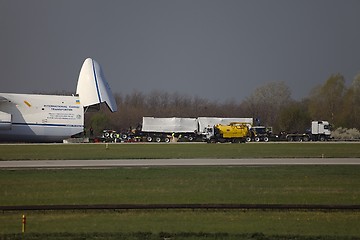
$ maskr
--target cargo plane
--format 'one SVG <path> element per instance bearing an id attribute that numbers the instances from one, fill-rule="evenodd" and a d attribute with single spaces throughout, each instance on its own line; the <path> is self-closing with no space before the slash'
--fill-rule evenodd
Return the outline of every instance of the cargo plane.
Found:
<path id="1" fill-rule="evenodd" d="M 87 108 L 104 102 L 112 112 L 117 111 L 117 106 L 109 85 L 106 80 L 99 64 L 91 58 L 87 58 L 84 62 L 80 71 L 77 85 L 76 94 L 71 96 L 51 95 L 27 94 L 0 93 L 0 142 L 61 142 L 65 139 L 84 131 L 84 114 Z"/>

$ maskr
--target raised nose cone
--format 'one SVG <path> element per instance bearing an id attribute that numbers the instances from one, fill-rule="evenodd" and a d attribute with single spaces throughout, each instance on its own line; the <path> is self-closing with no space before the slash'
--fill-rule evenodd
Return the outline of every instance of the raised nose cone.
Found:
<path id="1" fill-rule="evenodd" d="M 77 87 L 76 94 L 79 94 L 80 101 L 83 106 L 89 106 L 104 102 L 105 102 L 111 111 L 113 112 L 117 111 L 117 107 L 116 102 L 109 85 L 105 77 L 101 67 L 96 61 L 88 57 L 84 62 L 80 71 Z"/>

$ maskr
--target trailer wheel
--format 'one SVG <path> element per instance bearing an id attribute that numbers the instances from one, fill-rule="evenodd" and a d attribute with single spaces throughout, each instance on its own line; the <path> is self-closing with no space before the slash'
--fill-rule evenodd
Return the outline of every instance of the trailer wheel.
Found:
<path id="1" fill-rule="evenodd" d="M 188 139 L 191 143 L 194 139 L 192 136 L 189 136 Z"/>
<path id="2" fill-rule="evenodd" d="M 251 137 L 246 137 L 246 142 L 251 142 Z"/>
<path id="3" fill-rule="evenodd" d="M 309 141 L 309 137 L 308 136 L 304 136 L 303 139 L 304 142 L 308 142 Z"/>
<path id="4" fill-rule="evenodd" d="M 171 142 L 169 141 L 171 140 L 167 137 L 163 140 L 167 143 Z"/>
<path id="5" fill-rule="evenodd" d="M 160 141 L 161 143 L 161 138 L 160 137 L 156 137 L 155 141 L 159 143 Z"/>
<path id="6" fill-rule="evenodd" d="M 263 141 L 264 139 L 264 142 L 268 142 L 269 140 L 269 138 L 268 137 L 264 137 Z"/>
<path id="7" fill-rule="evenodd" d="M 260 138 L 259 137 L 255 137 L 255 141 L 258 142 L 260 142 Z"/>
<path id="8" fill-rule="evenodd" d="M 151 136 L 148 136 L 147 139 L 148 142 L 152 142 L 152 140 L 153 140 Z"/>
<path id="9" fill-rule="evenodd" d="M 288 142 L 292 142 L 293 140 L 294 139 L 290 136 L 287 136 L 287 140 Z"/>

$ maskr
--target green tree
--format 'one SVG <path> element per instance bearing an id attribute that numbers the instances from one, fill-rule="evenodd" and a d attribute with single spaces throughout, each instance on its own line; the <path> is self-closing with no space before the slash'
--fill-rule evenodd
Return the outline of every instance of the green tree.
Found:
<path id="1" fill-rule="evenodd" d="M 280 112 L 280 114 L 278 120 L 279 129 L 288 133 L 303 132 L 310 127 L 311 118 L 307 110 L 308 104 L 307 100 L 302 100 L 304 101 L 298 102 L 294 101 L 288 105 L 283 108 Z"/>
<path id="2" fill-rule="evenodd" d="M 341 123 L 341 115 L 343 103 L 343 99 L 346 91 L 345 81 L 344 77 L 340 74 L 334 74 L 336 75 L 331 75 L 324 85 L 319 86 L 313 89 L 309 99 L 309 112 L 312 119 L 317 120 L 329 120 L 333 124 L 337 126 Z"/>
<path id="3" fill-rule="evenodd" d="M 353 127 L 358 128 L 356 129 L 360 130 L 360 74 L 358 74 L 354 79 L 351 88 L 352 93 L 353 91 L 353 102 L 352 106 L 353 108 L 350 121 Z"/>
<path id="4" fill-rule="evenodd" d="M 349 128 L 355 128 L 360 129 L 360 74 L 358 74 L 354 79 L 351 86 L 350 87 L 347 91 L 344 97 L 343 102 L 341 116 L 339 126 Z"/>
<path id="5" fill-rule="evenodd" d="M 89 126 L 88 128 L 92 127 L 94 131 L 94 135 L 96 136 L 100 135 L 103 130 L 109 128 L 109 119 L 105 113 L 103 112 L 97 112 L 91 116 L 89 122 Z"/>

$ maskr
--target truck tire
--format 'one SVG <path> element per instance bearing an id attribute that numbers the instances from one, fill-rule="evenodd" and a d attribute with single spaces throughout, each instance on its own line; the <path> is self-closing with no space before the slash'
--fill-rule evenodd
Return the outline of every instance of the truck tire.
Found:
<path id="1" fill-rule="evenodd" d="M 324 137 L 323 135 L 319 137 L 319 140 L 322 142 L 326 141 L 325 135 Z"/>
<path id="2" fill-rule="evenodd" d="M 156 137 L 155 140 L 157 143 L 161 142 L 161 138 L 160 137 Z"/>
<path id="3" fill-rule="evenodd" d="M 194 139 L 193 136 L 189 136 L 188 139 L 191 143 Z"/>
<path id="4" fill-rule="evenodd" d="M 264 142 L 269 142 L 269 138 L 268 137 L 264 137 L 263 141 L 264 139 Z"/>
<path id="5" fill-rule="evenodd" d="M 311 139 L 307 136 L 304 136 L 303 139 L 304 142 L 307 142 Z"/>
<path id="6" fill-rule="evenodd" d="M 246 142 L 251 142 L 252 138 L 251 140 L 251 137 L 246 137 Z"/>
<path id="7" fill-rule="evenodd" d="M 167 143 L 171 142 L 170 141 L 170 138 L 167 137 L 163 140 Z"/>
<path id="8" fill-rule="evenodd" d="M 260 138 L 259 137 L 255 137 L 255 142 L 260 142 Z"/>
<path id="9" fill-rule="evenodd" d="M 146 138 L 148 142 L 152 142 L 152 140 L 153 140 L 151 136 L 149 136 Z"/>
<path id="10" fill-rule="evenodd" d="M 287 136 L 286 138 L 288 142 L 292 142 L 293 140 L 292 136 Z"/>

